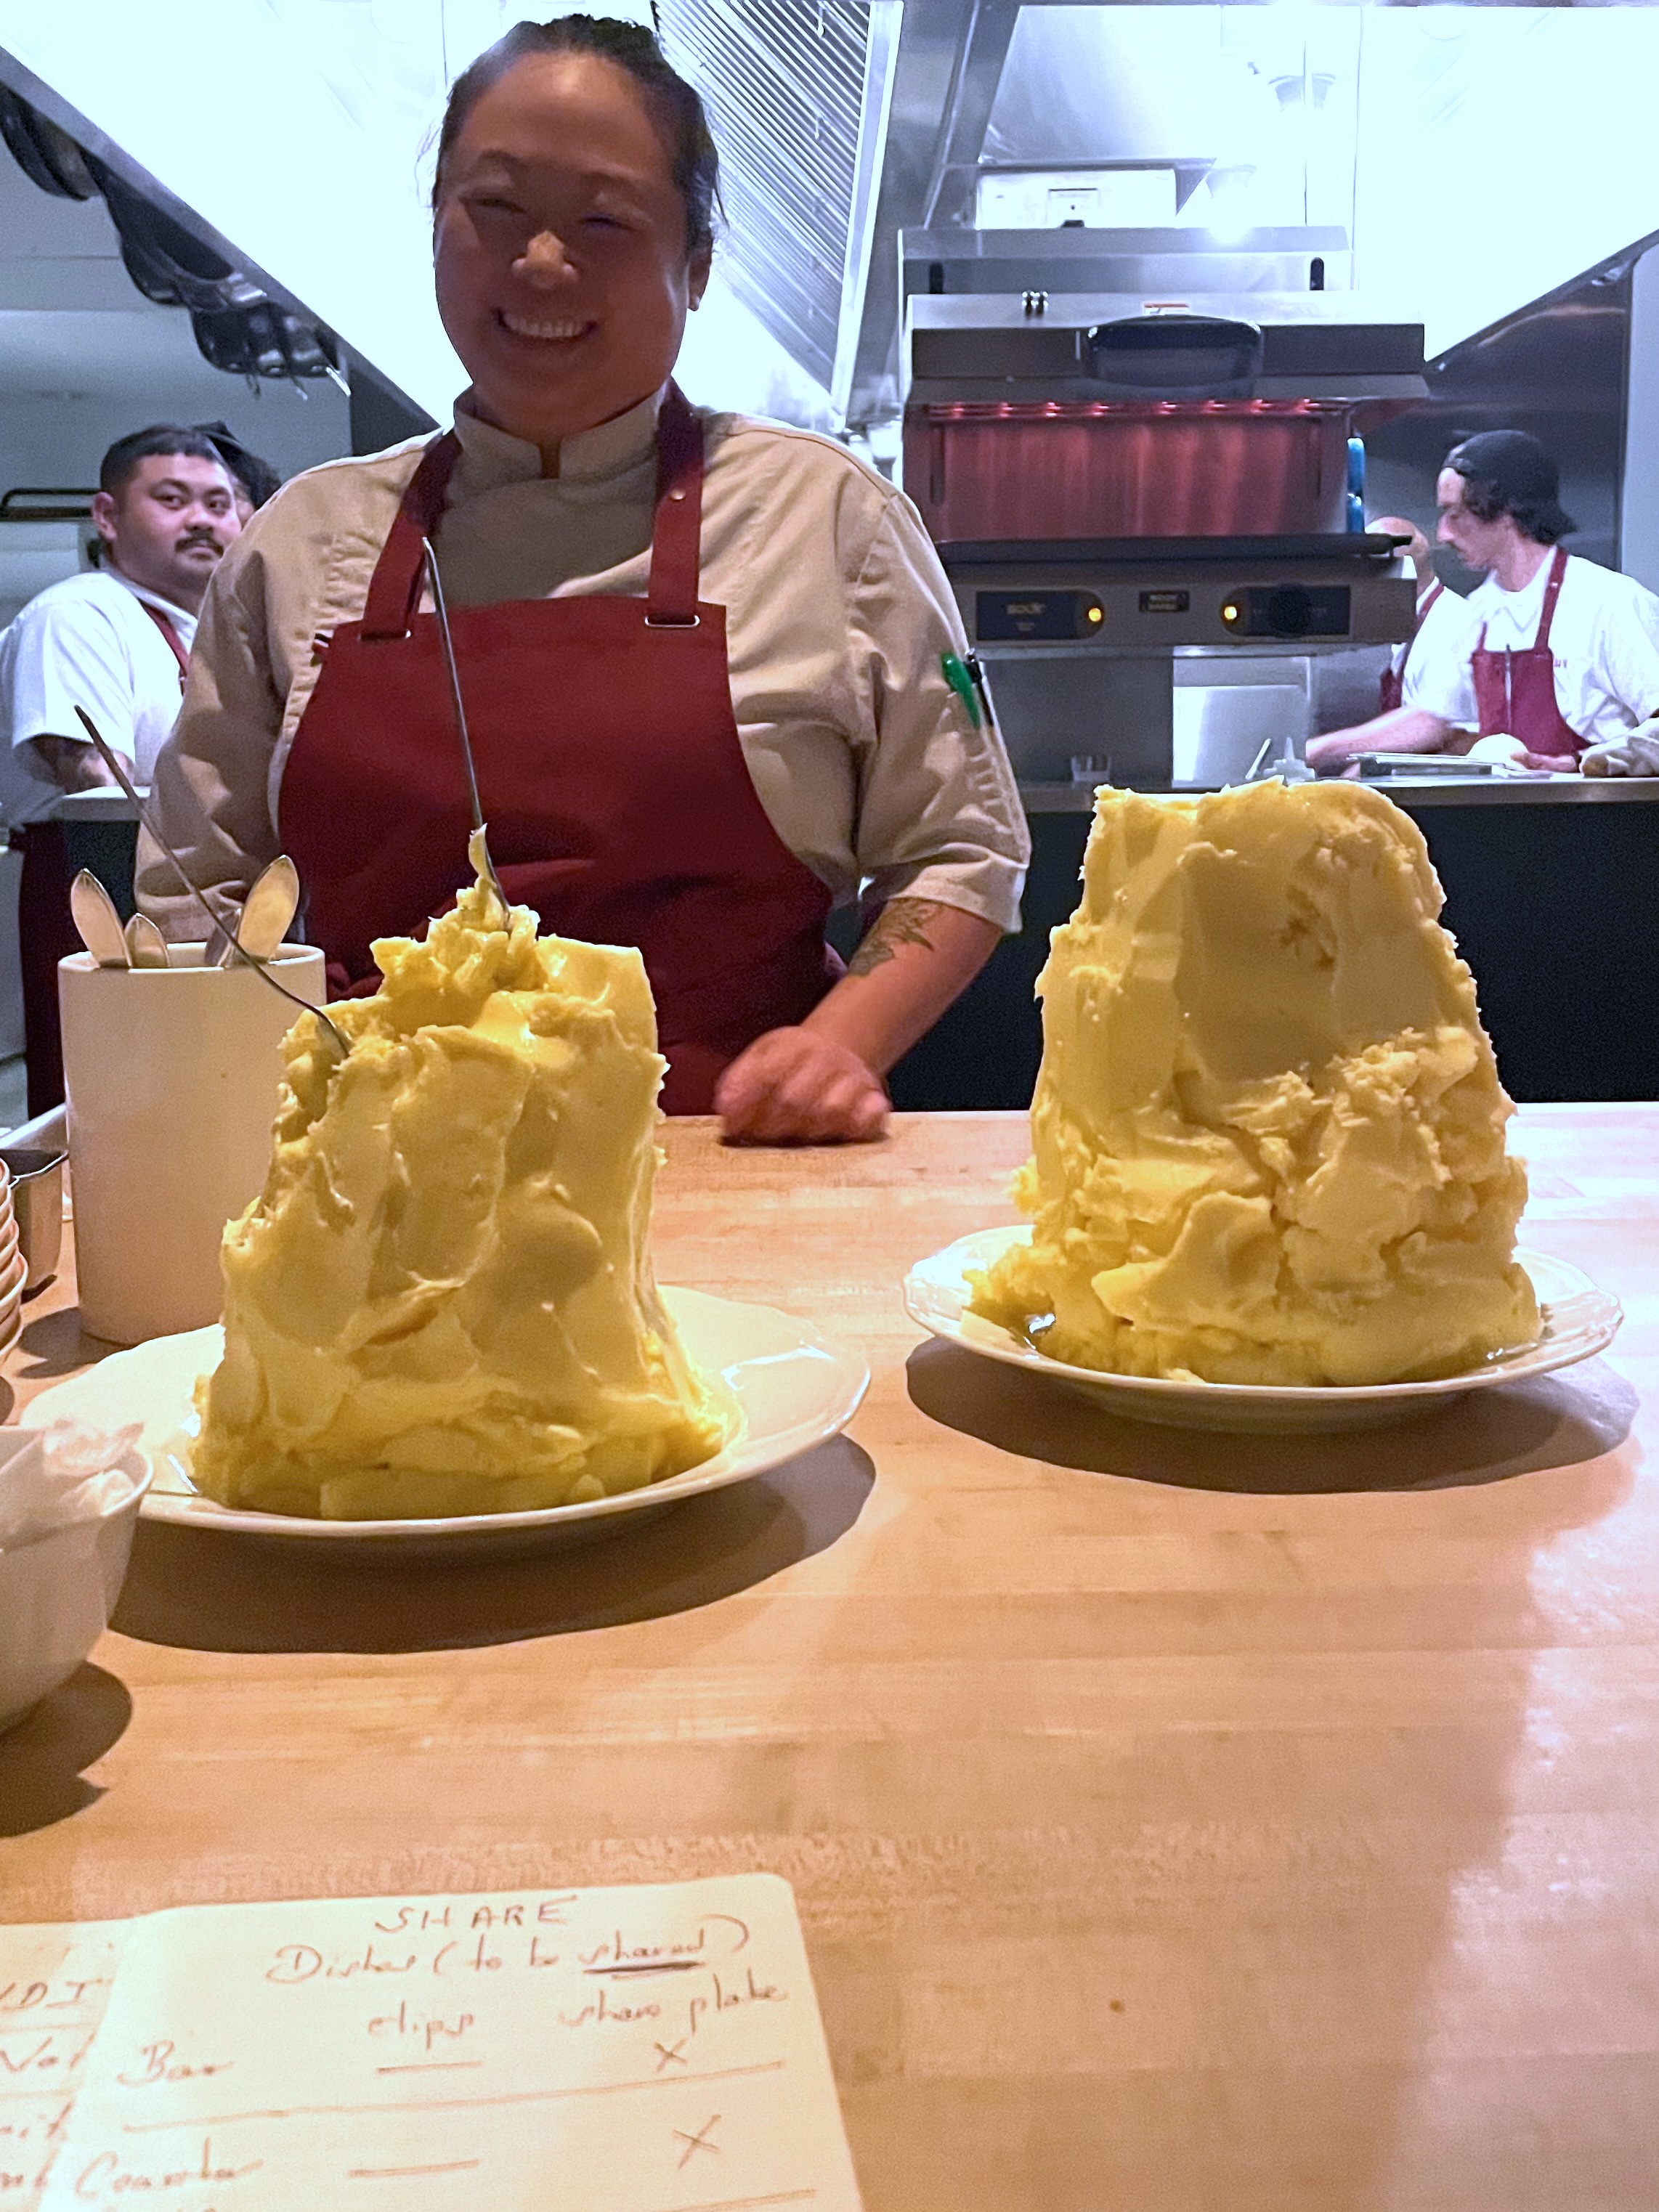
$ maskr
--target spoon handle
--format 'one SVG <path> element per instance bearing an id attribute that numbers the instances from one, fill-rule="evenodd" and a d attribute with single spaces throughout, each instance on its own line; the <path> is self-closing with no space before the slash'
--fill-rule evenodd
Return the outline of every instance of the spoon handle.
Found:
<path id="1" fill-rule="evenodd" d="M 74 710 L 101 758 L 135 809 L 138 820 L 168 860 L 185 892 L 208 920 L 211 928 L 222 927 L 218 915 L 192 879 L 143 804 L 119 755 L 113 751 L 86 710 L 77 704 Z M 270 988 L 307 1014 L 313 1015 L 332 1038 L 343 1060 L 349 1055 L 350 1043 L 323 1006 L 313 1006 L 284 986 L 261 960 L 252 962 Z"/>
<path id="2" fill-rule="evenodd" d="M 127 942 L 119 915 L 104 884 L 88 871 L 82 868 L 70 884 L 70 901 L 72 918 L 86 947 L 101 968 L 125 969 L 130 963 Z"/>
<path id="3" fill-rule="evenodd" d="M 453 715 L 468 787 L 472 821 L 472 842 L 469 845 L 469 860 L 474 859 L 474 842 L 483 873 L 498 902 L 504 927 L 508 926 L 511 908 L 489 854 L 485 823 L 448 616 L 435 551 L 430 538 L 422 537 L 423 559 L 448 680 Z"/>
<path id="4" fill-rule="evenodd" d="M 157 925 L 149 916 L 137 912 L 126 924 L 125 939 L 130 963 L 134 969 L 164 969 L 170 965 L 167 942 Z"/>
<path id="5" fill-rule="evenodd" d="M 301 889 L 297 869 L 289 855 L 280 854 L 263 869 L 249 889 L 231 934 L 219 957 L 217 965 L 228 969 L 240 960 L 257 962 L 271 958 L 279 948 L 298 907 Z"/>

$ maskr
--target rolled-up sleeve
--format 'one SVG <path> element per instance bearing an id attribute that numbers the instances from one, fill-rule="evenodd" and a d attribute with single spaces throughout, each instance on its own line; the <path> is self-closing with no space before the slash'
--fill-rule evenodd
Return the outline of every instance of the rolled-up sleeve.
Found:
<path id="1" fill-rule="evenodd" d="M 111 617 L 102 607 L 85 601 L 40 599 L 22 609 L 11 628 L 6 653 L 8 734 L 14 749 L 47 735 L 88 744 L 76 710 L 80 706 L 95 717 L 100 732 L 131 767 L 134 755 L 135 687 L 129 654 Z"/>
<path id="2" fill-rule="evenodd" d="M 257 544 L 240 541 L 215 573 L 203 606 L 179 721 L 156 761 L 151 793 L 160 828 L 195 886 L 218 908 L 228 899 L 241 900 L 259 868 L 276 855 L 277 843 L 270 797 L 271 766 L 283 720 L 284 699 L 273 677 L 266 635 L 264 568 Z M 155 841 L 141 831 L 136 880 L 139 903 L 169 936 L 191 940 L 204 933 L 200 908 L 179 884 L 173 864 Z"/>
<path id="3" fill-rule="evenodd" d="M 1028 830 L 1006 754 L 994 732 L 975 723 L 942 672 L 942 656 L 967 649 L 959 615 L 933 544 L 908 500 L 890 499 L 851 592 L 852 653 L 874 738 L 862 760 L 853 847 L 873 902 L 902 896 L 932 900 L 972 913 L 1008 933 L 1019 927 L 1019 902 L 1030 849 Z"/>

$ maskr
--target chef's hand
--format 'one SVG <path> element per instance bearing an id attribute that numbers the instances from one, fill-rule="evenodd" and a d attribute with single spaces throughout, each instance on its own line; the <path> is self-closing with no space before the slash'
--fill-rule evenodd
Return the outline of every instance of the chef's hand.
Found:
<path id="1" fill-rule="evenodd" d="M 988 958 L 1001 933 L 995 923 L 945 902 L 907 895 L 886 902 L 839 979 L 799 1027 L 779 1028 L 761 1036 L 724 1072 L 714 1098 L 729 1140 L 759 1143 L 866 1141 L 884 1135 L 890 1106 L 881 1078 L 952 1002 Z"/>
<path id="2" fill-rule="evenodd" d="M 1447 749 L 1453 726 L 1424 708 L 1402 707 L 1378 716 L 1364 724 L 1310 738 L 1304 749 L 1307 765 L 1321 775 L 1349 772 L 1347 765 L 1358 755 L 1373 752 L 1438 752 Z"/>
<path id="3" fill-rule="evenodd" d="M 776 1028 L 762 1035 L 727 1066 L 717 1083 L 714 1103 L 727 1141 L 754 1143 L 823 1143 L 872 1140 L 884 1133 L 890 1105 L 882 1082 L 851 1048 L 808 1027 Z"/>
<path id="4" fill-rule="evenodd" d="M 1659 776 L 1659 717 L 1638 725 L 1617 742 L 1591 747 L 1582 755 L 1579 763 L 1583 775 L 1594 776 Z"/>

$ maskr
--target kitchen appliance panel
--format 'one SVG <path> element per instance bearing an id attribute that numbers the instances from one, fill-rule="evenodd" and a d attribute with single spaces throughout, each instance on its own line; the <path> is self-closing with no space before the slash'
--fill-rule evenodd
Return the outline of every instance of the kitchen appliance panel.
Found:
<path id="1" fill-rule="evenodd" d="M 1073 756 L 1091 755 L 1110 763 L 1102 779 L 1139 788 L 1167 788 L 1170 783 L 1173 738 L 1173 695 L 1170 655 L 1060 654 L 1035 659 L 1013 648 L 999 653 L 994 648 L 986 657 L 999 721 L 1017 778 L 1022 783 L 1068 781 Z"/>
<path id="2" fill-rule="evenodd" d="M 1340 533 L 1346 520 L 1348 410 L 1318 403 L 1254 401 L 1082 404 L 966 403 L 913 410 L 906 427 L 905 483 L 935 538 L 940 542 L 1121 538 L 1224 538 Z"/>

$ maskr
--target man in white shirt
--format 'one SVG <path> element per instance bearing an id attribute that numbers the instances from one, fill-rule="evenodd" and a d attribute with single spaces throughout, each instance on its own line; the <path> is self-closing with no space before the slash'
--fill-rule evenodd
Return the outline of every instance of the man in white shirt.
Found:
<path id="1" fill-rule="evenodd" d="M 12 845 L 24 854 L 19 917 L 31 1115 L 62 1099 L 57 1024 L 56 961 L 80 946 L 68 912 L 68 866 L 62 831 L 52 816 L 61 795 L 111 781 L 74 711 L 83 708 L 141 784 L 148 782 L 155 756 L 176 719 L 198 610 L 211 573 L 240 530 L 233 477 L 207 435 L 177 425 L 156 425 L 117 441 L 104 457 L 92 514 L 103 550 L 100 567 L 51 586 L 25 606 L 0 640 L 0 811 Z"/>
<path id="2" fill-rule="evenodd" d="M 1556 466 L 1537 441 L 1520 432 L 1483 433 L 1454 448 L 1438 480 L 1439 537 L 1486 579 L 1463 605 L 1462 651 L 1436 656 L 1425 669 L 1413 700 L 1364 725 L 1310 741 L 1309 763 L 1328 773 L 1367 750 L 1492 754 L 1524 766 L 1571 769 L 1586 747 L 1618 744 L 1659 709 L 1659 599 L 1632 579 L 1565 553 L 1559 543 L 1574 526 L 1560 505 Z"/>

